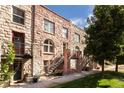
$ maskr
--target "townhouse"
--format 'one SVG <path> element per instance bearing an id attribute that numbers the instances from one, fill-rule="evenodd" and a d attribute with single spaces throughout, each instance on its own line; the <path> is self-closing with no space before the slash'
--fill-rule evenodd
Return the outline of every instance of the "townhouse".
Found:
<path id="1" fill-rule="evenodd" d="M 57 71 L 61 71 L 62 73 L 66 73 L 69 71 L 76 71 L 76 69 L 81 70 L 79 67 L 80 64 L 76 64 L 79 62 L 80 63 L 81 59 L 79 59 L 80 55 L 83 56 L 83 52 L 85 45 L 85 40 L 84 35 L 85 37 L 85 32 L 80 28 L 79 28 L 70 21 L 61 16 L 47 8 L 43 6 L 39 5 L 32 6 L 26 5 L 18 5 L 14 6 L 8 5 L 6 6 L 0 6 L 0 38 L 2 53 L 2 62 L 3 64 L 5 60 L 6 62 L 6 57 L 3 55 L 6 53 L 7 49 L 7 43 L 8 41 L 13 42 L 16 55 L 15 60 L 13 67 L 13 68 L 16 72 L 14 76 L 13 80 L 23 80 L 26 75 L 30 76 L 37 75 L 41 76 L 42 75 L 50 74 Z M 75 54 L 76 53 L 76 57 L 72 57 L 71 54 Z"/>
<path id="2" fill-rule="evenodd" d="M 32 17 L 32 13 L 31 6 L 25 6 L 19 5 L 15 6 L 9 5 L 1 5 L 0 8 L 0 38 L 2 53 L 2 62 L 3 64 L 6 60 L 6 58 L 5 54 L 7 51 L 7 46 L 8 42 L 12 42 L 14 45 L 15 52 L 16 54 L 15 61 L 13 67 L 12 67 L 14 71 L 16 71 L 15 75 L 14 76 L 13 80 L 21 80 L 23 77 L 25 73 L 27 73 L 31 74 L 31 59 L 24 58 L 24 54 L 29 53 L 27 54 L 31 55 L 31 37 L 32 39 L 31 32 L 31 27 Z"/>

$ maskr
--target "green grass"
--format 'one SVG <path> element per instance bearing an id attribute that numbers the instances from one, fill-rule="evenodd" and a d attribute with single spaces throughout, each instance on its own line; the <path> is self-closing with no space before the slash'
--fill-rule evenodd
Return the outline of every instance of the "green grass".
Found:
<path id="1" fill-rule="evenodd" d="M 69 82 L 55 86 L 54 88 L 124 88 L 124 73 L 120 72 L 117 72 L 108 71 L 104 72 L 102 74 L 102 72 L 87 76 L 83 78 L 82 78 Z"/>

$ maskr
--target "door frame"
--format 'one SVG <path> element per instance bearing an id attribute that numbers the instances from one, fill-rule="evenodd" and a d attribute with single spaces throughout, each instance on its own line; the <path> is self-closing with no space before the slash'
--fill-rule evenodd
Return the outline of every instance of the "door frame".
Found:
<path id="1" fill-rule="evenodd" d="M 24 63 L 22 63 L 22 60 L 15 60 L 14 63 L 19 64 L 20 62 L 21 66 L 21 79 L 18 80 L 14 80 L 14 73 L 12 76 L 12 81 L 15 82 L 23 81 L 24 74 L 23 71 Z M 13 63 L 13 68 L 12 68 L 14 71 L 14 65 Z"/>

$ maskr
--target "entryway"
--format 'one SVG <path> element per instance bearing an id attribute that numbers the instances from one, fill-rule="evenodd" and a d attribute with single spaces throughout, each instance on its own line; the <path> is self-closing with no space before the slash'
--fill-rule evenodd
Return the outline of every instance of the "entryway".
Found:
<path id="1" fill-rule="evenodd" d="M 20 61 L 15 61 L 13 65 L 14 74 L 13 79 L 14 81 L 18 81 L 22 80 L 22 62 Z"/>
<path id="2" fill-rule="evenodd" d="M 48 60 L 44 60 L 44 72 L 47 74 L 49 70 L 49 61 Z"/>

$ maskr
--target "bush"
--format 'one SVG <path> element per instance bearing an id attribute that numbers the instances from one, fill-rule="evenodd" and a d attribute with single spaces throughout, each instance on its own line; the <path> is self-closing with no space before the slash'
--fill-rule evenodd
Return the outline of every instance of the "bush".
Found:
<path id="1" fill-rule="evenodd" d="M 9 42 L 8 45 L 8 49 L 6 55 L 7 59 L 6 57 L 6 62 L 2 64 L 1 68 L 2 80 L 6 81 L 4 80 L 10 80 L 12 73 L 11 69 L 10 68 L 13 64 L 14 63 L 15 55 L 15 54 L 12 43 Z"/>

